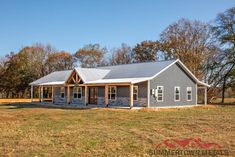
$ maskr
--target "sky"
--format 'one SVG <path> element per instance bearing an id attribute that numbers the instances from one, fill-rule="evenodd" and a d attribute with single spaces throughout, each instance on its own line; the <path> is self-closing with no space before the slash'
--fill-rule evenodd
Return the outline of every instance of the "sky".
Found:
<path id="1" fill-rule="evenodd" d="M 22 47 L 31 45 L 36 43 L 49 44 L 53 45 L 57 50 L 63 50 L 74 53 L 84 45 L 98 43 L 110 49 L 115 47 L 119 47 L 122 43 L 126 43 L 131 46 L 134 46 L 138 43 L 145 40 L 157 40 L 161 32 L 168 26 L 181 18 L 187 18 L 191 20 L 199 20 L 203 22 L 212 22 L 215 18 L 217 14 L 223 12 L 227 9 L 235 6 L 235 0 L 82 0 L 0 0 L 0 56 L 4 56 L 10 52 L 18 52 Z"/>

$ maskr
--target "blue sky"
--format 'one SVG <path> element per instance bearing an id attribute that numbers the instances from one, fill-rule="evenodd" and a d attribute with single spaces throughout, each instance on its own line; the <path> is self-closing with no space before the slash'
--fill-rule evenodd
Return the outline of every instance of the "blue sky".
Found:
<path id="1" fill-rule="evenodd" d="M 214 20 L 217 14 L 224 11 L 229 8 L 235 6 L 235 0 L 95 0 L 36 0 L 0 0 L 0 57 L 12 51 L 17 52 L 24 46 L 30 45 L 39 42 L 45 44 L 49 43 L 58 49 L 67 51 L 73 53 L 84 45 L 91 43 L 98 43 L 110 49 L 111 48 L 120 46 L 123 42 L 133 46 L 137 43 L 146 40 L 155 40 L 159 38 L 159 34 L 170 24 L 181 18 L 195 19 L 207 22 Z"/>

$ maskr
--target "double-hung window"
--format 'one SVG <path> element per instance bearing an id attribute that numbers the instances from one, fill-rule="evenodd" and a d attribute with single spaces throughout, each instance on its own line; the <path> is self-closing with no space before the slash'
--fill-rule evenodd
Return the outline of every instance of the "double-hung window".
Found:
<path id="1" fill-rule="evenodd" d="M 164 87 L 162 86 L 157 86 L 157 89 L 155 91 L 155 95 L 157 102 L 163 102 L 164 98 L 163 99 L 164 93 Z"/>
<path id="2" fill-rule="evenodd" d="M 109 86 L 108 89 L 108 96 L 109 100 L 116 100 L 116 86 Z"/>
<path id="3" fill-rule="evenodd" d="M 65 97 L 65 87 L 61 87 L 60 90 L 60 97 L 63 98 Z"/>
<path id="4" fill-rule="evenodd" d="M 174 101 L 180 101 L 180 87 L 176 86 L 174 89 Z"/>
<path id="5" fill-rule="evenodd" d="M 133 100 L 138 100 L 138 86 L 134 86 L 133 89 Z"/>
<path id="6" fill-rule="evenodd" d="M 187 87 L 187 101 L 192 101 L 192 87 Z"/>
<path id="7" fill-rule="evenodd" d="M 73 97 L 76 99 L 81 99 L 82 97 L 82 88 L 80 87 L 74 87 L 73 90 Z"/>

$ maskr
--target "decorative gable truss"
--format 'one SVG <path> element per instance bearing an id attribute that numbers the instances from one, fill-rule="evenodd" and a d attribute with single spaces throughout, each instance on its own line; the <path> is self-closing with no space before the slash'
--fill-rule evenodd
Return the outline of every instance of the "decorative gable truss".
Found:
<path id="1" fill-rule="evenodd" d="M 77 73 L 76 70 L 73 70 L 71 74 L 66 82 L 68 84 L 75 84 L 73 85 L 83 84 L 83 82 L 81 78 Z"/>

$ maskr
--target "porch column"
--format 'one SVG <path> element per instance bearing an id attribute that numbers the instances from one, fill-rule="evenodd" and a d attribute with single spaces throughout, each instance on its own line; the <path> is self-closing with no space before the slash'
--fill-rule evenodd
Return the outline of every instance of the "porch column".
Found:
<path id="1" fill-rule="evenodd" d="M 33 86 L 31 86 L 31 102 L 33 102 Z"/>
<path id="2" fill-rule="evenodd" d="M 52 87 L 52 103 L 54 103 L 54 89 L 52 85 L 51 89 Z"/>
<path id="3" fill-rule="evenodd" d="M 130 109 L 134 108 L 133 107 L 133 84 L 131 84 L 130 87 L 130 103 L 129 101 L 130 105 Z"/>
<path id="4" fill-rule="evenodd" d="M 108 85 L 105 85 L 105 106 L 108 107 Z"/>
<path id="5" fill-rule="evenodd" d="M 43 85 L 41 88 L 41 101 L 42 103 L 44 98 L 43 94 L 44 90 L 43 92 Z"/>
<path id="6" fill-rule="evenodd" d="M 88 88 L 85 84 L 85 105 L 89 104 L 88 103 L 88 92 L 87 94 L 88 90 Z"/>
<path id="7" fill-rule="evenodd" d="M 38 86 L 38 94 L 39 102 L 41 102 L 41 88 L 42 87 Z"/>
<path id="8" fill-rule="evenodd" d="M 147 85 L 147 106 L 149 109 L 150 105 L 150 80 L 148 80 Z"/>
<path id="9" fill-rule="evenodd" d="M 205 101 L 204 104 L 207 105 L 207 87 L 204 88 L 205 92 L 205 96 L 204 101 Z"/>
<path id="10" fill-rule="evenodd" d="M 195 102 L 196 100 L 196 105 L 198 105 L 198 85 L 196 83 L 196 99 Z"/>
<path id="11" fill-rule="evenodd" d="M 70 104 L 70 86 L 68 84 L 67 89 L 67 103 Z"/>

